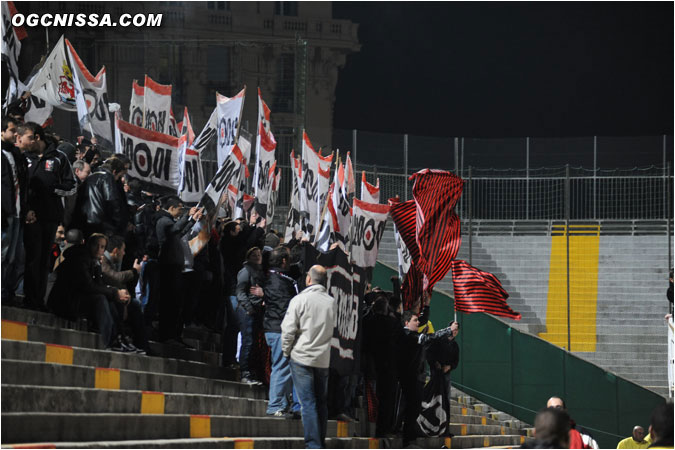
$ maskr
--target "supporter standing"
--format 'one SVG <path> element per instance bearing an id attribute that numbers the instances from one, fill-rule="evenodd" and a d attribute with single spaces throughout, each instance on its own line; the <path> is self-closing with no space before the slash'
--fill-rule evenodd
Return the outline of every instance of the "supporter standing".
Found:
<path id="1" fill-rule="evenodd" d="M 58 224 L 63 221 L 64 208 L 62 198 L 74 195 L 76 191 L 76 183 L 71 166 L 65 154 L 57 150 L 55 143 L 48 139 L 42 127 L 32 122 L 27 122 L 18 128 L 18 143 L 27 158 L 29 186 L 28 207 L 24 237 L 24 242 L 26 253 L 26 264 L 24 280 L 25 301 L 26 307 L 43 310 L 49 270 L 50 250 Z"/>
<path id="2" fill-rule="evenodd" d="M 27 180 L 27 166 L 26 159 L 19 149 L 14 145 L 16 140 L 17 123 L 15 119 L 4 117 L 2 121 L 2 164 L 2 240 L 2 303 L 9 302 L 13 300 L 17 284 L 23 270 L 21 266 L 23 250 L 23 231 L 26 214 L 26 203 L 28 187 Z"/>
<path id="3" fill-rule="evenodd" d="M 160 340 L 185 345 L 181 338 L 183 326 L 183 311 L 188 298 L 189 286 L 186 286 L 184 278 L 185 256 L 181 239 L 202 216 L 202 209 L 191 208 L 188 214 L 183 215 L 183 203 L 176 195 L 166 197 L 163 201 L 161 210 L 157 213 L 156 230 L 157 237 L 160 248 L 159 255 L 160 276 L 159 327 Z"/>
<path id="4" fill-rule="evenodd" d="M 453 321 L 451 325 L 456 324 L 457 328 L 445 339 L 440 339 L 433 342 L 429 347 L 427 354 L 427 359 L 430 366 L 434 366 L 442 370 L 445 386 L 445 392 L 449 406 L 451 403 L 451 390 L 452 386 L 451 379 L 451 371 L 455 370 L 459 363 L 460 350 L 456 340 L 459 330 L 459 324 Z M 448 411 L 448 425 L 450 422 L 450 411 Z"/>
<path id="5" fill-rule="evenodd" d="M 237 285 L 236 290 L 238 302 L 236 313 L 237 314 L 242 340 L 239 361 L 242 382 L 251 383 L 259 383 L 252 375 L 249 360 L 251 351 L 253 344 L 253 326 L 256 318 L 260 313 L 262 308 L 263 292 L 261 287 L 263 283 L 262 260 L 262 251 L 257 247 L 251 247 L 246 255 L 246 261 L 237 276 Z"/>
<path id="6" fill-rule="evenodd" d="M 267 276 L 267 280 L 263 288 L 264 292 L 264 313 L 263 326 L 265 333 L 265 338 L 271 352 L 271 369 L 268 407 L 267 414 L 283 418 L 289 407 L 289 399 L 292 395 L 292 381 L 289 362 L 283 355 L 281 341 L 281 324 L 287 310 L 290 301 L 298 292 L 296 281 L 287 274 L 290 263 L 290 251 L 284 247 L 278 247 L 272 251 L 269 261 L 270 267 Z M 297 409 L 297 406 L 293 405 L 293 409 Z"/>
<path id="7" fill-rule="evenodd" d="M 324 266 L 316 265 L 310 268 L 305 280 L 306 288 L 291 300 L 281 325 L 282 333 L 282 350 L 285 357 L 289 358 L 293 384 L 300 403 L 306 448 L 325 448 L 328 409 L 327 404 L 327 397 L 331 344 L 334 328 L 334 299 L 327 293 L 327 274 Z"/>
<path id="8" fill-rule="evenodd" d="M 79 194 L 80 188 L 91 172 L 91 166 L 83 160 L 77 159 L 72 164 L 74 174 L 76 178 L 76 188 Z M 65 198 L 64 215 L 63 223 L 66 229 L 70 228 L 75 211 L 78 195 L 78 194 Z"/>

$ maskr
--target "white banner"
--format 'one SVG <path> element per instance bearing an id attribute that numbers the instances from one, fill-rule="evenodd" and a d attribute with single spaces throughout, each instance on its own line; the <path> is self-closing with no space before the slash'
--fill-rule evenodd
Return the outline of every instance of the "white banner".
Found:
<path id="1" fill-rule="evenodd" d="M 176 121 L 172 108 L 170 108 L 167 134 L 177 137 L 180 135 L 180 130 Z"/>
<path id="2" fill-rule="evenodd" d="M 144 90 L 144 127 L 149 130 L 158 132 L 168 134 L 171 105 L 171 101 L 172 85 L 162 85 L 154 81 L 147 75 L 145 75 Z"/>
<path id="3" fill-rule="evenodd" d="M 389 212 L 390 206 L 363 202 L 354 198 L 353 205 L 353 215 L 350 233 L 351 253 L 351 258 L 359 267 L 374 267 L 376 263 L 379 244 L 384 233 Z"/>
<path id="4" fill-rule="evenodd" d="M 245 87 L 234 97 L 230 98 L 217 94 L 216 96 L 217 108 L 217 157 L 218 165 L 221 166 L 232 150 L 237 140 L 242 112 L 244 103 L 246 87 Z"/>
<path id="5" fill-rule="evenodd" d="M 75 89 L 73 78 L 72 69 L 68 61 L 65 47 L 64 36 L 61 37 L 37 74 L 31 81 L 28 87 L 32 94 L 39 98 L 44 100 L 50 105 L 57 108 L 72 112 L 77 110 L 76 106 Z"/>
<path id="6" fill-rule="evenodd" d="M 116 126 L 119 133 L 121 148 L 123 152 L 131 161 L 131 167 L 129 171 L 129 175 L 144 181 L 173 189 L 177 189 L 179 183 L 178 156 L 178 138 L 138 127 L 121 120 L 116 120 Z"/>
<path id="7" fill-rule="evenodd" d="M 284 242 L 288 243 L 292 239 L 295 232 L 301 230 L 300 211 L 300 204 L 299 185 L 300 183 L 302 166 L 298 157 L 297 159 L 292 151 L 291 156 L 292 184 L 293 188 L 290 199 L 288 216 L 287 217 Z"/>
<path id="8" fill-rule="evenodd" d="M 268 176 L 270 168 L 275 160 L 275 154 L 276 142 L 274 136 L 271 131 L 270 120 L 271 111 L 263 100 L 261 95 L 260 88 L 258 88 L 258 120 L 256 140 L 256 162 L 253 181 L 255 200 L 255 207 L 258 213 L 264 217 L 267 217 L 267 207 L 269 199 L 270 186 L 269 185 L 272 178 Z"/>
<path id="9" fill-rule="evenodd" d="M 669 397 L 672 399 L 675 395 L 675 326 L 674 317 L 672 316 L 667 320 L 668 332 L 668 367 Z"/>
<path id="10" fill-rule="evenodd" d="M 188 145 L 192 145 L 192 144 L 195 139 L 195 135 L 191 124 L 191 120 L 189 119 L 189 115 L 187 105 L 184 108 L 184 113 L 182 122 L 179 125 L 181 135 L 188 135 Z"/>
<path id="11" fill-rule="evenodd" d="M 402 283 L 410 267 L 412 258 L 408 249 L 405 243 L 401 237 L 394 223 L 394 233 L 395 241 L 397 249 L 398 263 L 398 268 L 399 278 Z"/>
<path id="12" fill-rule="evenodd" d="M 130 123 L 136 126 L 143 127 L 144 90 L 144 87 L 139 85 L 135 79 L 132 84 L 132 90 L 130 104 L 129 123 Z"/>
<path id="13" fill-rule="evenodd" d="M 278 200 L 278 196 L 281 179 L 281 171 L 279 167 L 277 167 L 277 161 L 275 160 L 270 170 L 271 175 L 270 179 L 268 199 L 266 215 L 266 222 L 268 226 L 272 224 L 274 216 L 275 207 Z"/>
<path id="14" fill-rule="evenodd" d="M 5 106 L 19 98 L 26 88 L 19 78 L 18 61 L 21 49 L 21 40 L 28 36 L 24 27 L 13 27 L 11 24 L 12 17 L 17 13 L 13 1 L 2 1 L 2 46 L 1 50 L 2 58 L 6 65 L 8 70 L 9 82 L 7 93 L 5 100 Z"/>
<path id="15" fill-rule="evenodd" d="M 24 115 L 25 122 L 34 122 L 44 127 L 48 126 L 52 122 L 51 115 L 54 108 L 44 100 L 39 98 L 32 94 L 28 100 L 27 98 L 27 109 Z"/>
<path id="16" fill-rule="evenodd" d="M 307 133 L 303 130 L 303 142 L 301 184 L 299 187 L 300 205 L 300 212 L 305 215 L 303 226 L 303 230 L 312 242 L 318 229 L 322 209 L 327 195 L 330 182 L 330 168 L 332 163 L 333 155 L 325 157 L 316 152 L 312 146 Z"/>
<path id="17" fill-rule="evenodd" d="M 225 191 L 244 162 L 240 149 L 235 145 L 230 154 L 206 188 L 198 206 L 204 208 L 203 215 L 199 222 L 194 225 L 188 237 L 191 251 L 193 255 L 197 255 L 206 245 L 210 239 L 211 235 L 211 230 L 215 223 L 219 209 L 223 200 L 223 195 L 227 195 Z"/>
<path id="18" fill-rule="evenodd" d="M 111 123 L 108 105 L 106 75 L 106 70 L 104 66 L 95 77 L 90 73 L 69 41 L 65 40 L 72 64 L 74 85 L 76 89 L 76 99 L 78 119 L 83 132 L 95 136 L 100 144 L 107 148 L 112 148 L 112 138 Z"/>
<path id="19" fill-rule="evenodd" d="M 367 180 L 365 171 L 362 172 L 361 193 L 361 200 L 366 202 L 373 203 L 380 203 L 380 196 L 379 177 L 377 180 L 376 185 L 371 185 Z"/>
<path id="20" fill-rule="evenodd" d="M 346 197 L 352 194 L 355 194 L 356 189 L 355 184 L 355 180 L 354 171 L 350 155 L 350 152 L 347 152 L 346 163 L 345 161 L 346 180 L 347 184 L 346 189 Z"/>

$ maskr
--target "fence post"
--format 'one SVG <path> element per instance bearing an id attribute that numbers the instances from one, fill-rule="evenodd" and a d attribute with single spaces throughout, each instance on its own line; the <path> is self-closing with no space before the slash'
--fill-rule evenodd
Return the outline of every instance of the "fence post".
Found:
<path id="1" fill-rule="evenodd" d="M 529 190 L 530 184 L 529 179 L 530 157 L 530 138 L 526 136 L 526 220 L 529 220 Z"/>
<path id="2" fill-rule="evenodd" d="M 473 167 L 469 166 L 468 171 L 468 190 L 467 194 L 468 205 L 469 227 L 469 264 L 472 264 L 472 204 L 472 199 L 471 194 L 472 188 L 472 168 Z"/>
<path id="3" fill-rule="evenodd" d="M 403 148 L 404 154 L 404 167 L 405 187 L 405 199 L 407 202 L 408 198 L 408 134 L 404 134 L 404 140 L 403 144 L 404 144 Z"/>
<path id="4" fill-rule="evenodd" d="M 463 177 L 464 157 L 464 137 L 462 137 L 461 140 L 461 149 L 460 168 L 460 177 Z"/>
<path id="5" fill-rule="evenodd" d="M 671 175 L 671 171 L 670 162 L 667 162 L 667 172 L 666 183 L 667 187 L 666 191 L 667 199 L 666 198 L 667 205 L 666 209 L 667 225 L 668 257 L 668 270 L 672 269 L 672 249 L 671 226 L 671 195 L 670 184 L 669 180 Z"/>
<path id="6" fill-rule="evenodd" d="M 594 155 L 593 160 L 593 219 L 596 220 L 597 218 L 597 136 L 593 136 L 593 151 Z"/>
<path id="7" fill-rule="evenodd" d="M 353 167 L 356 172 L 357 168 L 356 170 L 357 160 L 357 130 L 353 128 L 352 133 L 352 139 L 353 159 Z"/>
<path id="8" fill-rule="evenodd" d="M 456 175 L 459 175 L 458 169 L 459 153 L 459 140 L 456 136 L 454 139 L 454 170 Z"/>
<path id="9" fill-rule="evenodd" d="M 568 351 L 571 352 L 571 332 L 570 303 L 570 271 L 569 238 L 570 234 L 569 231 L 570 209 L 570 171 L 569 164 L 566 164 L 565 169 L 565 225 L 566 247 L 566 271 L 567 293 L 567 317 Z"/>

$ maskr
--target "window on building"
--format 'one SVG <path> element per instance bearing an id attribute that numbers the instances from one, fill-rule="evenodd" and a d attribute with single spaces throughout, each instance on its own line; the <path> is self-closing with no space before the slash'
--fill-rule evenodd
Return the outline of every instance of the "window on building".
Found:
<path id="1" fill-rule="evenodd" d="M 214 10 L 229 11 L 230 9 L 230 2 L 228 1 L 208 1 L 207 4 L 208 9 Z"/>
<path id="2" fill-rule="evenodd" d="M 230 82 L 230 47 L 222 46 L 209 46 L 207 52 L 207 78 L 210 83 L 216 83 L 220 84 Z"/>
<path id="3" fill-rule="evenodd" d="M 298 1 L 276 1 L 275 4 L 275 14 L 283 16 L 298 16 Z"/>
<path id="4" fill-rule="evenodd" d="M 282 112 L 294 112 L 295 98 L 295 54 L 282 54 L 278 61 L 277 78 L 277 87 L 273 111 Z"/>

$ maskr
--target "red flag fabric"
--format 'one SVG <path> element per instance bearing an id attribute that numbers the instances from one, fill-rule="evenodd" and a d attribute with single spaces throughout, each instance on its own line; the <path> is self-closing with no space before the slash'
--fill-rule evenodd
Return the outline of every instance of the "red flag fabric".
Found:
<path id="1" fill-rule="evenodd" d="M 510 308 L 506 301 L 509 295 L 503 288 L 499 280 L 491 273 L 482 271 L 462 260 L 452 260 L 451 265 L 455 299 L 455 310 L 467 313 L 483 312 L 495 315 L 511 318 L 517 320 L 521 320 L 521 315 Z"/>

